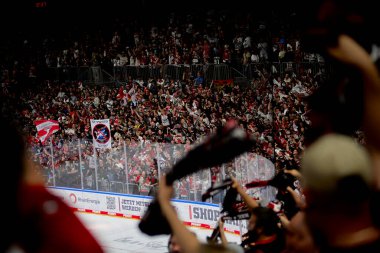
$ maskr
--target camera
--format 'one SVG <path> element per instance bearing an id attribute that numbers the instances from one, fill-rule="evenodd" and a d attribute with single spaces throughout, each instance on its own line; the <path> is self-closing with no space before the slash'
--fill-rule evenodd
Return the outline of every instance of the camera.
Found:
<path id="1" fill-rule="evenodd" d="M 290 219 L 297 213 L 299 209 L 297 206 L 293 197 L 287 190 L 288 185 L 294 190 L 298 190 L 299 183 L 298 179 L 294 176 L 281 170 L 270 180 L 258 181 L 253 181 L 244 185 L 248 188 L 271 186 L 275 187 L 278 191 L 276 195 L 277 200 L 283 203 L 281 211 Z"/>
<path id="2" fill-rule="evenodd" d="M 227 192 L 225 197 L 223 201 L 221 213 L 221 218 L 223 221 L 228 220 L 241 220 L 250 218 L 250 212 L 247 205 L 244 201 L 238 201 L 237 198 L 238 193 L 236 189 L 231 187 L 233 182 L 230 178 L 226 178 L 223 183 L 217 186 L 209 188 L 206 193 L 202 195 L 202 199 L 209 197 L 214 195 L 216 191 L 220 192 L 222 190 L 227 188 Z M 216 242 L 220 236 L 219 224 L 214 229 L 211 235 L 206 238 L 208 242 Z"/>
<path id="3" fill-rule="evenodd" d="M 208 137 L 201 143 L 196 146 L 186 154 L 183 158 L 178 161 L 166 175 L 166 181 L 167 185 L 172 185 L 174 181 L 182 178 L 201 169 L 209 168 L 228 162 L 234 157 L 250 150 L 256 142 L 254 138 L 248 134 L 241 128 L 238 127 L 238 123 L 234 120 L 229 120 L 223 127 L 218 129 L 214 134 Z M 155 197 L 148 207 L 138 226 L 141 232 L 151 235 L 170 234 L 171 230 L 166 218 L 162 215 L 159 204 L 156 197 Z"/>

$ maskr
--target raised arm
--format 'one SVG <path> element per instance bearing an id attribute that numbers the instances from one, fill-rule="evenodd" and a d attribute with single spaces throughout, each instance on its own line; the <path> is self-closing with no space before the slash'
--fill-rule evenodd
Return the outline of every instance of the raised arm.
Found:
<path id="1" fill-rule="evenodd" d="M 224 230 L 224 221 L 222 217 L 221 218 L 220 217 L 218 221 L 220 236 L 221 240 L 221 244 L 226 247 L 228 244 L 227 238 L 226 238 Z"/>
<path id="2" fill-rule="evenodd" d="M 380 189 L 380 132 L 379 128 L 380 124 L 380 77 L 379 72 L 376 66 L 373 62 L 370 56 L 361 45 L 360 45 L 352 38 L 346 35 L 340 35 L 338 38 L 338 42 L 336 47 L 328 48 L 328 52 L 332 57 L 341 62 L 357 69 L 361 74 L 364 85 L 364 107 L 363 128 L 366 135 L 368 147 L 374 159 L 376 170 L 377 185 Z"/>
<path id="3" fill-rule="evenodd" d="M 243 200 L 247 205 L 250 210 L 259 206 L 259 203 L 254 199 L 243 189 L 241 185 L 236 179 L 237 178 L 232 178 L 233 182 L 232 187 L 235 188 L 240 195 Z"/>
<path id="4" fill-rule="evenodd" d="M 189 230 L 186 227 L 183 223 L 178 217 L 177 214 L 170 201 L 173 195 L 173 191 L 174 191 L 172 186 L 167 186 L 166 181 L 166 177 L 162 176 L 159 181 L 159 184 L 157 198 L 161 208 L 162 213 L 166 218 L 172 230 L 172 232 L 176 237 L 180 246 L 184 253 L 190 253 L 199 252 L 200 247 L 200 243 L 194 234 Z"/>

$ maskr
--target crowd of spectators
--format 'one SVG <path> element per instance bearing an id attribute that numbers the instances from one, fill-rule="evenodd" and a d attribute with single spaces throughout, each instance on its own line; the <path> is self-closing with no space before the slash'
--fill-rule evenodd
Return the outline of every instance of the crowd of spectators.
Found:
<path id="1" fill-rule="evenodd" d="M 61 172 L 67 174 L 78 173 L 79 159 L 78 142 L 79 138 L 82 157 L 88 157 L 82 160 L 92 163 L 89 159 L 93 153 L 90 119 L 110 119 L 112 139 L 112 155 L 104 151 L 99 151 L 100 159 L 98 163 L 101 178 L 111 178 L 115 181 L 125 181 L 126 176 L 123 167 L 124 162 L 119 160 L 125 143 L 130 148 L 143 146 L 148 147 L 156 143 L 181 144 L 179 154 L 201 139 L 213 132 L 231 118 L 236 119 L 242 127 L 257 138 L 258 144 L 253 151 L 275 163 L 277 169 L 290 169 L 299 167 L 299 155 L 302 151 L 305 131 L 310 123 L 307 117 L 308 109 L 304 98 L 313 92 L 318 85 L 318 76 L 312 76 L 309 71 L 298 73 L 291 71 L 282 76 L 267 72 L 263 69 L 259 78 L 248 87 L 242 88 L 237 85 L 225 86 L 221 88 L 210 85 L 194 85 L 173 79 L 153 80 L 130 79 L 127 83 L 108 86 L 91 86 L 76 82 L 70 83 L 59 83 L 47 81 L 30 89 L 23 89 L 20 94 L 8 89 L 5 95 L 18 100 L 23 107 L 18 113 L 24 129 L 30 136 L 30 142 L 36 149 L 41 163 L 51 167 L 50 147 L 43 147 L 36 138 L 36 128 L 33 122 L 39 119 L 54 119 L 60 123 L 60 131 L 53 135 L 55 167 L 65 165 Z M 136 161 L 128 161 L 131 169 L 130 177 L 149 176 L 156 172 L 157 162 L 155 154 L 152 150 L 140 154 L 147 158 L 135 173 Z M 136 181 L 145 182 L 145 180 L 135 179 Z M 170 167 L 171 161 L 165 167 Z M 76 168 L 70 161 L 74 161 Z"/>
<path id="2" fill-rule="evenodd" d="M 112 181 L 137 183 L 138 188 L 130 191 L 148 194 L 147 186 L 155 183 L 158 167 L 168 167 L 190 146 L 211 133 L 231 118 L 237 119 L 240 125 L 260 141 L 253 152 L 272 161 L 276 169 L 299 168 L 299 155 L 303 149 L 304 134 L 310 123 L 307 117 L 308 109 L 304 98 L 313 92 L 321 81 L 321 73 L 316 74 L 308 69 L 290 68 L 283 72 L 258 66 L 255 77 L 247 87 L 232 84 L 221 88 L 204 79 L 200 71 L 198 77 L 184 76 L 180 80 L 169 77 L 161 79 L 146 79 L 128 77 L 125 83 L 116 82 L 106 86 L 91 86 L 81 82 L 61 82 L 43 79 L 42 72 L 47 67 L 61 68 L 69 66 L 100 66 L 109 71 L 112 67 L 171 64 L 207 64 L 216 62 L 229 64 L 233 66 L 250 64 L 287 61 L 296 62 L 314 62 L 323 61 L 315 55 L 302 52 L 301 43 L 296 33 L 290 32 L 291 24 L 285 24 L 284 20 L 254 18 L 248 13 L 234 13 L 218 10 L 185 14 L 168 13 L 160 22 L 140 23 L 120 18 L 107 22 L 96 31 L 72 32 L 61 34 L 43 34 L 41 40 L 18 36 L 17 53 L 4 59 L 2 66 L 2 94 L 12 99 L 17 99 L 22 107 L 18 113 L 25 131 L 29 134 L 36 156 L 46 169 L 45 175 L 49 184 L 68 185 L 77 187 L 98 188 L 94 182 L 94 170 L 86 169 L 80 176 L 79 168 L 94 168 L 95 161 L 90 160 L 94 152 L 91 142 L 90 119 L 110 119 L 113 144 L 112 152 L 97 151 L 100 158 L 97 162 L 99 178 Z M 52 139 L 54 150 L 35 142 L 36 130 L 33 122 L 39 119 L 56 119 L 60 125 L 60 130 Z M 176 144 L 182 148 L 166 152 L 178 155 L 166 155 L 165 164 L 160 165 L 154 155 L 153 143 L 165 143 Z M 121 160 L 124 142 L 131 149 L 144 145 L 144 151 L 139 151 L 139 159 Z M 123 168 L 127 162 L 130 169 L 128 176 Z M 52 175 L 51 167 L 60 168 Z"/>
<path id="3" fill-rule="evenodd" d="M 41 76 L 45 69 L 50 67 L 55 68 L 87 66 L 100 66 L 111 73 L 114 66 L 147 66 L 169 64 L 196 64 L 225 63 L 234 66 L 260 62 L 316 62 L 324 61 L 320 56 L 302 51 L 302 44 L 299 37 L 292 27 L 296 25 L 289 21 L 294 13 L 285 12 L 271 18 L 262 18 L 256 14 L 261 12 L 258 5 L 258 10 L 250 12 L 235 12 L 218 9 L 184 13 L 180 12 L 174 12 L 163 13 L 163 18 L 150 21 L 137 17 L 131 21 L 132 17 L 113 17 L 100 23 L 98 27 L 94 28 L 98 23 L 88 26 L 77 24 L 70 30 L 51 31 L 44 33 L 38 30 L 39 37 L 32 32 L 28 33 L 21 33 L 14 37 L 7 38 L 5 47 L 12 55 L 6 54 L 2 60 L 3 82 L 8 83 L 22 75 L 24 78 Z M 67 19 L 67 26 L 73 22 Z"/>

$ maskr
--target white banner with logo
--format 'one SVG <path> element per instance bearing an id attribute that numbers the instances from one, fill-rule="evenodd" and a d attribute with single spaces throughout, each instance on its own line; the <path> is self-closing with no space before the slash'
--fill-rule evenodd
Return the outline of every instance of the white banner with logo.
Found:
<path id="1" fill-rule="evenodd" d="M 65 189 L 49 188 L 54 194 L 59 196 L 70 206 L 75 210 L 79 211 L 104 214 L 114 216 L 118 216 L 137 219 L 141 219 L 153 198 L 145 196 L 132 196 L 121 194 L 99 193 L 95 192 L 70 189 Z M 180 218 L 186 225 L 208 229 L 214 229 L 217 224 L 220 212 L 220 207 L 216 204 L 196 202 L 175 200 L 172 203 L 176 210 Z M 246 232 L 245 220 L 240 221 L 236 220 L 229 220 L 225 221 L 225 231 L 237 235 Z"/>
<path id="2" fill-rule="evenodd" d="M 111 133 L 109 119 L 105 119 L 99 120 L 92 119 L 91 122 L 91 131 L 95 148 L 111 148 Z"/>

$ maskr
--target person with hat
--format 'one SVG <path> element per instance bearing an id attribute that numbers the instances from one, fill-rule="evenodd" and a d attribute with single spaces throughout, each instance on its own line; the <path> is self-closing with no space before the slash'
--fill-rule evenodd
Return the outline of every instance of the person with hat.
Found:
<path id="1" fill-rule="evenodd" d="M 301 170 L 304 182 L 303 190 L 306 197 L 305 219 L 316 243 L 320 249 L 320 253 L 329 252 L 380 252 L 380 229 L 374 225 L 371 215 L 370 203 L 371 199 L 371 194 L 374 188 L 374 181 L 372 165 L 372 161 L 367 150 L 352 138 L 346 135 L 331 132 L 320 137 L 305 150 L 301 164 Z"/>

